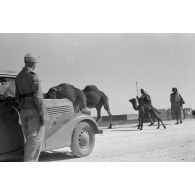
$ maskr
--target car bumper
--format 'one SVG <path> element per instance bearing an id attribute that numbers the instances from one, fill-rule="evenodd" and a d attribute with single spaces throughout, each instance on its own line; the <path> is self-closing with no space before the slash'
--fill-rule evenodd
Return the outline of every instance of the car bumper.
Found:
<path id="1" fill-rule="evenodd" d="M 94 133 L 96 134 L 103 134 L 103 130 L 101 129 L 97 129 L 99 130 Z"/>

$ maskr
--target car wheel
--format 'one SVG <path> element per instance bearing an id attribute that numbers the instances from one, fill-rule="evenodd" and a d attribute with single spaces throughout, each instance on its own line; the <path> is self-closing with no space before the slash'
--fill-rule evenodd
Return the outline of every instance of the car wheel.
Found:
<path id="1" fill-rule="evenodd" d="M 89 155 L 92 151 L 94 147 L 95 141 L 95 135 L 94 130 L 91 124 L 90 124 L 86 122 L 80 122 L 75 128 L 73 133 L 71 146 L 71 150 L 74 156 L 79 157 L 84 157 Z"/>

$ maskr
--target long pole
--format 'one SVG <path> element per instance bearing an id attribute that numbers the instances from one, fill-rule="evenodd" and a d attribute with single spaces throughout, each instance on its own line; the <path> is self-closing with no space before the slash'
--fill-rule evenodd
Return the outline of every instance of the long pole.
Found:
<path id="1" fill-rule="evenodd" d="M 138 82 L 136 80 L 136 85 L 137 95 L 138 97 Z"/>

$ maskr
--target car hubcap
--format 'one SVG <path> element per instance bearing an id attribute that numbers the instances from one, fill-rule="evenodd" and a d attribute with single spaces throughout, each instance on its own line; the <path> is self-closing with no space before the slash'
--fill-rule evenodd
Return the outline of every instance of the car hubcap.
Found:
<path id="1" fill-rule="evenodd" d="M 89 137 L 89 133 L 88 135 L 87 131 L 83 130 L 80 132 L 79 139 L 79 144 L 80 148 L 85 149 L 86 149 L 89 144 L 90 138 Z"/>

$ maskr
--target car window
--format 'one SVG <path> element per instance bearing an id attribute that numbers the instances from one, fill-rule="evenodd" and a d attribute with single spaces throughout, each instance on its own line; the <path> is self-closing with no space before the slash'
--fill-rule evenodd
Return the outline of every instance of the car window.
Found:
<path id="1" fill-rule="evenodd" d="M 12 97 L 15 97 L 15 80 L 12 78 L 0 78 L 0 93 L 1 99 Z"/>

